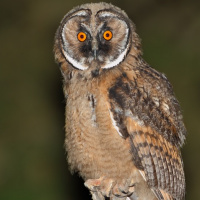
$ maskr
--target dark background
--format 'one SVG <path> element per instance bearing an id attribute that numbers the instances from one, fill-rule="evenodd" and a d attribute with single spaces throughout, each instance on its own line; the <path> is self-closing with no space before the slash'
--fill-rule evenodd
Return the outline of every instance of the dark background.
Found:
<path id="1" fill-rule="evenodd" d="M 58 67 L 55 63 L 52 51 L 55 32 L 63 15 L 75 6 L 87 2 L 75 0 L 71 1 L 67 0 L 1 0 L 0 5 L 0 129 L 0 199 L 5 200 L 64 200 L 91 199 L 80 178 L 71 175 L 68 170 L 63 147 L 64 135 L 64 98 L 62 92 L 62 78 Z M 187 187 L 186 200 L 200 199 L 200 114 L 200 53 L 199 49 L 200 43 L 200 1 L 168 0 L 131 0 L 115 1 L 111 2 L 122 8 L 136 24 L 137 31 L 142 39 L 144 57 L 151 66 L 166 74 L 174 87 L 176 95 L 180 102 L 183 111 L 184 119 L 188 132 L 187 141 L 182 151 L 185 167 Z"/>

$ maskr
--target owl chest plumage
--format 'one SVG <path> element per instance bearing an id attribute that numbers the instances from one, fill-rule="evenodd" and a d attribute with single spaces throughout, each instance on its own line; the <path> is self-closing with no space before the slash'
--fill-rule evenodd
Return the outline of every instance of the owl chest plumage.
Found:
<path id="1" fill-rule="evenodd" d="M 120 136 L 113 123 L 107 99 L 108 95 L 102 87 L 100 86 L 98 81 L 87 82 L 80 82 L 78 81 L 70 86 L 68 92 L 68 96 L 66 110 L 66 138 L 65 142 L 68 155 L 68 160 L 71 170 L 78 171 L 84 179 L 92 179 L 104 176 L 117 179 L 129 177 L 131 175 L 127 171 L 131 172 L 135 169 L 130 152 L 129 142 Z"/>

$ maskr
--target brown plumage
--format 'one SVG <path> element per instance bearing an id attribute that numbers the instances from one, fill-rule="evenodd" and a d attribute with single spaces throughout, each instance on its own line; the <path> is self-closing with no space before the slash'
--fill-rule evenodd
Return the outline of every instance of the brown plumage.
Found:
<path id="1" fill-rule="evenodd" d="M 180 151 L 185 139 L 186 131 L 183 123 L 179 105 L 174 95 L 171 85 L 165 76 L 149 66 L 142 58 L 141 46 L 139 38 L 135 31 L 135 26 L 123 11 L 113 5 L 104 3 L 84 4 L 72 10 L 63 19 L 56 33 L 54 50 L 56 60 L 60 65 L 62 74 L 64 79 L 63 86 L 66 99 L 66 133 L 65 146 L 68 153 L 68 162 L 72 171 L 78 171 L 85 181 L 85 185 L 89 188 L 94 200 L 103 200 L 107 197 L 113 200 L 146 200 L 183 200 L 185 195 L 185 179 Z"/>

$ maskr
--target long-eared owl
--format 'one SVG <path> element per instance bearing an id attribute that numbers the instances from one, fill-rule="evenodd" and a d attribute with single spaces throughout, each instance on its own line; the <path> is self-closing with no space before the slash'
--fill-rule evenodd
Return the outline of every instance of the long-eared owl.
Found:
<path id="1" fill-rule="evenodd" d="M 183 200 L 185 195 L 185 179 L 180 149 L 184 142 L 186 133 L 185 127 L 183 123 L 179 104 L 174 95 L 172 87 L 165 75 L 157 71 L 147 64 L 142 57 L 141 44 L 133 23 L 128 17 L 126 13 L 119 8 L 107 3 L 91 3 L 76 7 L 65 15 L 56 33 L 54 51 L 56 60 L 59 64 L 63 78 L 63 86 L 66 99 L 66 132 L 65 147 L 68 154 L 67 158 L 71 170 L 78 172 L 85 182 L 85 186 L 89 188 L 94 200 L 112 199 L 121 200 Z"/>

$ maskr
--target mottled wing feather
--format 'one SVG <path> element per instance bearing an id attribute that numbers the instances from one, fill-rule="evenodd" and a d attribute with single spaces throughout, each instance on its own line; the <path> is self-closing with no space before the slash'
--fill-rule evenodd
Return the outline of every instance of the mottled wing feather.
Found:
<path id="1" fill-rule="evenodd" d="M 179 149 L 184 142 L 186 131 L 183 123 L 179 105 L 173 93 L 172 88 L 167 79 L 161 74 L 150 68 L 147 68 L 145 72 L 140 70 L 133 76 L 127 73 L 122 73 L 122 75 L 116 79 L 115 84 L 109 89 L 110 109 L 112 113 L 121 134 L 125 138 L 130 137 L 131 149 L 133 157 L 134 163 L 138 169 L 144 172 L 147 183 L 152 189 L 159 200 L 163 199 L 168 200 L 175 199 L 180 200 L 184 199 L 185 191 L 185 180 L 182 161 Z"/>
<path id="2" fill-rule="evenodd" d="M 158 194 L 158 189 L 162 189 L 164 193 L 168 193 L 174 197 L 178 199 L 182 199 L 184 195 L 184 184 L 185 184 L 183 168 L 182 163 L 179 152 L 175 146 L 173 146 L 168 142 L 159 134 L 154 131 L 154 133 L 151 128 L 146 128 L 140 127 L 140 131 L 137 127 L 135 132 L 131 133 L 130 141 L 133 148 L 136 148 L 141 161 L 141 163 L 144 169 L 145 179 L 146 177 L 147 182 L 152 188 L 155 194 Z M 159 197 L 160 200 L 165 198 Z M 136 122 L 131 122 L 134 124 Z M 160 195 L 155 195 L 158 196 Z"/>

